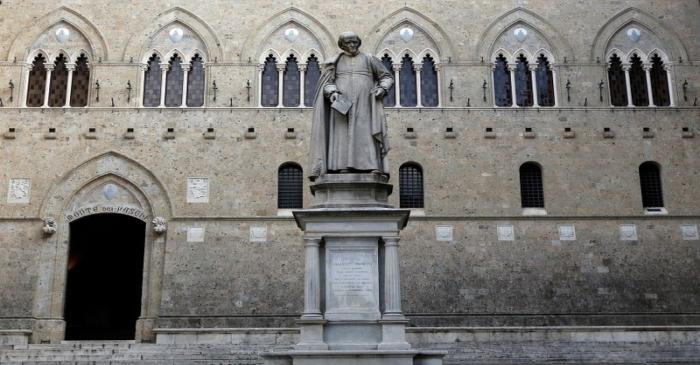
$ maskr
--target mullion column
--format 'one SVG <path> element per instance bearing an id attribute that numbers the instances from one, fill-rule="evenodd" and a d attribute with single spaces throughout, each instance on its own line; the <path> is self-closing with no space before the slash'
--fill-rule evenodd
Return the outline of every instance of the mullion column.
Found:
<path id="1" fill-rule="evenodd" d="M 442 97 L 441 82 L 441 71 L 442 65 L 440 64 L 435 64 L 434 67 L 435 67 L 437 83 L 437 101 L 438 99 L 437 107 L 442 107 L 442 103 L 441 101 Z"/>
<path id="2" fill-rule="evenodd" d="M 416 76 L 416 84 L 417 102 L 416 107 L 422 107 L 421 82 L 421 75 L 422 65 L 421 63 L 417 63 L 413 65 Z"/>
<path id="3" fill-rule="evenodd" d="M 554 103 L 553 107 L 558 107 L 559 105 L 558 91 L 557 74 L 556 67 L 555 69 L 554 65 L 550 64 L 548 67 L 552 74 L 553 91 L 554 97 Z"/>
<path id="4" fill-rule="evenodd" d="M 162 63 L 160 64 L 161 68 L 161 89 L 160 102 L 159 107 L 165 107 L 166 82 L 167 80 L 167 70 L 168 72 L 170 66 L 169 63 Z"/>
<path id="5" fill-rule="evenodd" d="M 140 79 L 139 96 L 138 106 L 143 108 L 144 104 L 145 84 L 145 73 L 148 69 L 148 65 L 146 64 L 141 64 L 137 67 L 139 67 L 139 75 Z"/>
<path id="6" fill-rule="evenodd" d="M 300 98 L 299 107 L 304 107 L 305 103 L 305 75 L 307 68 L 307 64 L 298 64 L 300 75 Z"/>
<path id="7" fill-rule="evenodd" d="M 44 99 L 42 107 L 48 107 L 49 96 L 52 71 L 54 70 L 54 65 L 52 64 L 45 64 L 46 71 L 45 90 L 44 95 Z"/>
<path id="8" fill-rule="evenodd" d="M 283 107 L 283 95 L 284 87 L 283 82 L 284 72 L 286 69 L 286 64 L 284 63 L 277 63 L 276 66 L 278 73 L 278 103 L 277 107 Z"/>
<path id="9" fill-rule="evenodd" d="M 651 107 L 655 107 L 656 105 L 654 104 L 653 97 L 651 78 L 650 72 L 651 70 L 652 65 L 650 64 L 644 64 L 643 67 L 645 74 L 647 88 L 648 102 L 648 106 Z"/>
<path id="10" fill-rule="evenodd" d="M 261 108 L 262 106 L 262 98 L 263 88 L 262 77 L 265 66 L 264 62 L 263 64 L 258 64 L 258 86 L 259 90 L 258 91 L 258 107 Z"/>
<path id="11" fill-rule="evenodd" d="M 630 76 L 629 74 L 631 66 L 630 64 L 623 64 L 622 66 L 625 76 L 626 91 L 628 104 L 627 107 L 634 107 L 632 100 L 631 87 Z"/>
<path id="12" fill-rule="evenodd" d="M 512 107 L 518 107 L 517 102 L 517 96 L 515 80 L 515 73 L 517 69 L 517 65 L 515 64 L 508 64 L 507 67 L 509 71 L 510 76 L 511 86 Z"/>
<path id="13" fill-rule="evenodd" d="M 182 87 L 183 92 L 182 96 L 181 107 L 187 107 L 187 103 L 188 81 L 188 74 L 190 70 L 191 66 L 191 65 L 187 63 L 183 63 L 181 66 L 183 71 L 183 89 Z"/>
<path id="14" fill-rule="evenodd" d="M 667 81 L 669 97 L 669 107 L 674 107 L 675 105 L 674 92 L 672 84 L 672 71 L 671 73 L 672 68 L 670 64 L 665 64 L 663 65 L 665 72 L 666 70 L 667 77 Z"/>
<path id="15" fill-rule="evenodd" d="M 538 65 L 536 64 L 530 64 L 529 66 L 529 70 L 531 74 L 531 84 L 533 95 L 533 107 L 539 107 L 538 93 L 537 91 L 536 72 Z"/>
<path id="16" fill-rule="evenodd" d="M 66 108 L 70 107 L 70 102 L 72 90 L 72 84 L 73 74 L 76 67 L 76 65 L 74 64 L 66 64 L 67 69 L 68 73 L 66 89 L 66 100 L 64 106 Z"/>
<path id="17" fill-rule="evenodd" d="M 395 81 L 394 83 L 395 99 L 395 107 L 401 107 L 400 98 L 400 72 L 401 64 L 399 63 L 397 64 L 393 64 Z"/>

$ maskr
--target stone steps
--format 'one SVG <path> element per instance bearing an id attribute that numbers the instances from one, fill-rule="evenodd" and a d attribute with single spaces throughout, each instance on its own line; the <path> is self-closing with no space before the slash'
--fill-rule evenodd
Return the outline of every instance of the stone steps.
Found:
<path id="1" fill-rule="evenodd" d="M 263 363 L 258 354 L 271 349 L 262 347 L 251 346 L 217 345 L 195 344 L 179 345 L 142 344 L 126 343 L 65 343 L 57 344 L 13 346 L 13 348 L 0 349 L 0 364 L 17 365 L 29 365 L 33 364 L 50 365 L 66 364 L 75 365 L 102 365 L 115 364 L 122 365 L 135 364 L 158 365 L 201 364 L 224 365 L 233 364 L 250 365 Z"/>

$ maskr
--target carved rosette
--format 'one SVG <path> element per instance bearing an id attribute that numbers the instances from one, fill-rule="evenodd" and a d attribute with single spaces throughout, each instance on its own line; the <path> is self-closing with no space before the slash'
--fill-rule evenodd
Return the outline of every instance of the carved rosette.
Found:
<path id="1" fill-rule="evenodd" d="M 54 218 L 50 217 L 45 217 L 44 219 L 43 217 L 43 222 L 42 231 L 47 235 L 52 235 L 56 232 L 57 228 L 56 220 Z"/>
<path id="2" fill-rule="evenodd" d="M 166 221 L 165 218 L 161 217 L 155 217 L 152 221 L 153 225 L 153 229 L 155 233 L 160 234 L 164 233 L 167 229 Z"/>

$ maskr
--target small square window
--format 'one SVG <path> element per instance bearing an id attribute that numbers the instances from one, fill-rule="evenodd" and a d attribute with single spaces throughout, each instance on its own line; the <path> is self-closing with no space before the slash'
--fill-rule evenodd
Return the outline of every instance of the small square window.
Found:
<path id="1" fill-rule="evenodd" d="M 250 133 L 254 133 L 255 132 L 255 128 L 254 127 L 250 127 L 246 130 Z"/>
<path id="2" fill-rule="evenodd" d="M 493 132 L 493 128 L 489 127 L 487 127 L 486 130 L 486 132 Z"/>
<path id="3" fill-rule="evenodd" d="M 127 133 L 132 133 L 134 132 L 134 128 L 127 128 Z"/>
<path id="4" fill-rule="evenodd" d="M 214 128 L 210 127 L 208 129 L 207 127 L 207 131 L 208 133 L 212 133 L 214 132 Z"/>
<path id="5" fill-rule="evenodd" d="M 89 133 L 94 133 L 96 132 L 96 128 L 89 128 Z"/>
<path id="6" fill-rule="evenodd" d="M 409 133 L 414 132 L 414 128 L 410 127 L 409 127 L 405 130 Z"/>
<path id="7" fill-rule="evenodd" d="M 173 133 L 174 132 L 174 128 L 167 128 L 167 132 L 169 133 Z"/>
<path id="8" fill-rule="evenodd" d="M 610 128 L 609 127 L 605 127 L 604 130 L 604 132 L 610 132 Z"/>
<path id="9" fill-rule="evenodd" d="M 571 132 L 571 128 L 569 127 L 565 127 L 565 132 Z"/>
<path id="10" fill-rule="evenodd" d="M 9 128 L 9 132 L 12 133 L 16 132 L 15 131 L 15 128 Z"/>
<path id="11" fill-rule="evenodd" d="M 532 128 L 528 127 L 526 127 L 525 130 L 525 132 L 532 132 Z"/>
<path id="12" fill-rule="evenodd" d="M 296 130 L 293 128 L 287 128 L 287 132 L 290 133 L 292 133 Z"/>
<path id="13" fill-rule="evenodd" d="M 682 130 L 684 132 L 688 132 L 689 130 L 689 128 L 687 127 L 683 127 Z"/>
<path id="14" fill-rule="evenodd" d="M 446 132 L 453 132 L 453 127 L 447 127 L 446 130 Z"/>
<path id="15" fill-rule="evenodd" d="M 646 127 L 644 127 L 643 130 L 643 132 L 649 132 L 650 130 L 650 128 Z"/>
<path id="16" fill-rule="evenodd" d="M 49 128 L 49 133 L 55 133 L 56 131 L 56 129 L 54 128 Z"/>

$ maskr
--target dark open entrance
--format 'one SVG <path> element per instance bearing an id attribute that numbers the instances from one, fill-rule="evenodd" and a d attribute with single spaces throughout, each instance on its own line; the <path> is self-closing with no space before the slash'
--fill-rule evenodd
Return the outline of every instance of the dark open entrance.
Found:
<path id="1" fill-rule="evenodd" d="M 145 234 L 145 222 L 132 217 L 116 214 L 98 214 L 85 217 L 70 223 L 70 245 L 65 306 L 66 340 L 122 340 L 135 339 L 135 323 L 140 314 Z"/>

